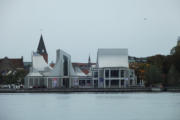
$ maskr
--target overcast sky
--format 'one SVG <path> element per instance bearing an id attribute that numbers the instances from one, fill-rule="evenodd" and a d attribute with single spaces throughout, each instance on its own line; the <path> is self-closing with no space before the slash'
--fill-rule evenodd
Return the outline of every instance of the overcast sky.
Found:
<path id="1" fill-rule="evenodd" d="M 169 54 L 171 48 L 176 45 L 178 36 L 180 36 L 180 0 L 0 0 L 0 58 L 7 56 L 10 58 L 17 58 L 23 56 L 25 61 L 31 61 L 31 52 L 36 51 L 41 33 L 43 34 L 44 40 L 49 57 L 49 61 L 55 61 L 56 49 L 62 49 L 70 54 L 73 62 L 87 62 L 89 54 L 90 54 L 92 61 L 96 61 L 97 51 L 98 48 L 128 48 L 129 52 L 129 55 L 133 56 L 142 57 L 158 54 L 162 54 L 166 55 Z"/>

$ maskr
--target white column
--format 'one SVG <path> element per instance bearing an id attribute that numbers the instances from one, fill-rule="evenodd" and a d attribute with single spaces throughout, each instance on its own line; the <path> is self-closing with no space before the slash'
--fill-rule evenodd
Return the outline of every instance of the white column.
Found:
<path id="1" fill-rule="evenodd" d="M 104 88 L 106 88 L 106 79 L 104 79 Z"/>
<path id="2" fill-rule="evenodd" d="M 87 84 L 87 80 L 83 80 L 85 81 L 85 86 L 84 86 L 85 88 Z"/>
<path id="3" fill-rule="evenodd" d="M 78 88 L 79 86 L 79 77 L 78 79 Z"/>
<path id="4" fill-rule="evenodd" d="M 46 79 L 47 85 L 47 89 L 48 87 L 48 76 Z"/>
<path id="5" fill-rule="evenodd" d="M 103 79 L 104 77 L 103 84 L 104 82 L 103 87 L 106 88 L 106 78 L 105 73 L 106 69 L 104 69 L 104 72 Z"/>
<path id="6" fill-rule="evenodd" d="M 98 70 L 98 88 L 100 88 L 99 74 L 101 74 L 99 72 L 99 68 Z"/>
<path id="7" fill-rule="evenodd" d="M 111 76 L 111 70 L 109 68 L 109 88 L 111 88 L 111 78 L 110 80 Z"/>
<path id="8" fill-rule="evenodd" d="M 69 77 L 69 88 L 71 88 L 71 77 Z"/>
<path id="9" fill-rule="evenodd" d="M 121 88 L 121 79 L 119 79 L 119 88 Z"/>
<path id="10" fill-rule="evenodd" d="M 40 86 L 40 78 L 38 76 L 38 86 Z"/>
<path id="11" fill-rule="evenodd" d="M 27 77 L 27 88 L 29 88 L 29 77 Z"/>
<path id="12" fill-rule="evenodd" d="M 51 77 L 51 88 L 54 88 L 53 79 Z"/>
<path id="13" fill-rule="evenodd" d="M 60 81 L 60 86 L 62 89 L 62 79 L 60 78 L 59 77 Z"/>
<path id="14" fill-rule="evenodd" d="M 111 80 L 109 80 L 109 88 L 111 88 Z"/>
<path id="15" fill-rule="evenodd" d="M 33 82 L 32 87 L 34 86 L 34 76 L 33 78 Z"/>

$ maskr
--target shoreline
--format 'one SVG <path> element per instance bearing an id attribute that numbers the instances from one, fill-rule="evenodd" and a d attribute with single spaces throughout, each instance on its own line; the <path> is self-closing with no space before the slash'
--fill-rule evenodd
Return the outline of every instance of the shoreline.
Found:
<path id="1" fill-rule="evenodd" d="M 46 89 L 38 88 L 40 89 L 36 88 L 38 89 L 0 89 L 0 93 L 65 93 L 82 92 L 92 92 L 96 93 L 100 92 L 102 93 L 115 92 L 113 93 L 118 92 L 180 92 L 180 88 L 176 89 L 178 88 L 166 88 L 165 90 L 155 91 L 154 91 L 150 88 L 104 88 L 106 89 L 102 88 L 66 88 L 54 89 L 50 89 L 44 88 Z"/>

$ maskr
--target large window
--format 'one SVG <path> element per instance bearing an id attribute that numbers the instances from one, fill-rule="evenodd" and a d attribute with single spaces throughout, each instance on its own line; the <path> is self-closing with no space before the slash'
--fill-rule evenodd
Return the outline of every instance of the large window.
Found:
<path id="1" fill-rule="evenodd" d="M 79 85 L 81 86 L 85 86 L 85 80 L 79 80 Z"/>
<path id="2" fill-rule="evenodd" d="M 124 80 L 121 80 L 121 86 L 124 86 Z"/>
<path id="3" fill-rule="evenodd" d="M 114 86 L 119 86 L 119 80 L 111 80 L 111 85 Z"/>
<path id="4" fill-rule="evenodd" d="M 29 86 L 33 86 L 33 78 L 30 78 L 29 81 Z"/>
<path id="5" fill-rule="evenodd" d="M 64 69 L 64 76 L 68 76 L 68 60 L 67 56 L 63 56 L 64 61 L 63 65 Z"/>
<path id="6" fill-rule="evenodd" d="M 130 85 L 133 85 L 133 80 L 131 78 L 130 82 Z"/>
<path id="7" fill-rule="evenodd" d="M 111 77 L 117 77 L 115 78 L 119 77 L 119 70 L 111 70 Z"/>
<path id="8" fill-rule="evenodd" d="M 106 87 L 109 86 L 109 80 L 106 80 Z"/>
<path id="9" fill-rule="evenodd" d="M 93 76 L 94 78 L 98 78 L 98 72 L 94 72 Z"/>
<path id="10" fill-rule="evenodd" d="M 125 74 L 124 70 L 121 70 L 121 77 L 124 77 L 124 72 Z"/>
<path id="11" fill-rule="evenodd" d="M 108 78 L 109 76 L 109 70 L 105 70 L 105 77 Z"/>
<path id="12" fill-rule="evenodd" d="M 43 87 L 44 85 L 44 78 L 40 78 L 40 87 Z"/>

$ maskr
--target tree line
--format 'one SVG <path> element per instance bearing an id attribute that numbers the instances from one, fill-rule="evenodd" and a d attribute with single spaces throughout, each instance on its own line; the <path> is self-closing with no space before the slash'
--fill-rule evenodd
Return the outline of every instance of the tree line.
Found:
<path id="1" fill-rule="evenodd" d="M 139 69 L 144 70 L 143 74 L 143 78 L 141 79 L 144 79 L 146 87 L 147 86 L 149 86 L 157 84 L 161 84 L 168 87 L 175 86 L 180 87 L 180 47 L 178 46 L 176 47 L 175 48 L 175 53 L 174 53 L 171 55 L 166 55 L 168 56 L 162 55 L 157 55 L 149 57 L 147 57 L 147 63 L 143 64 L 141 68 Z M 138 69 L 136 70 L 137 74 L 139 74 L 139 70 Z"/>

